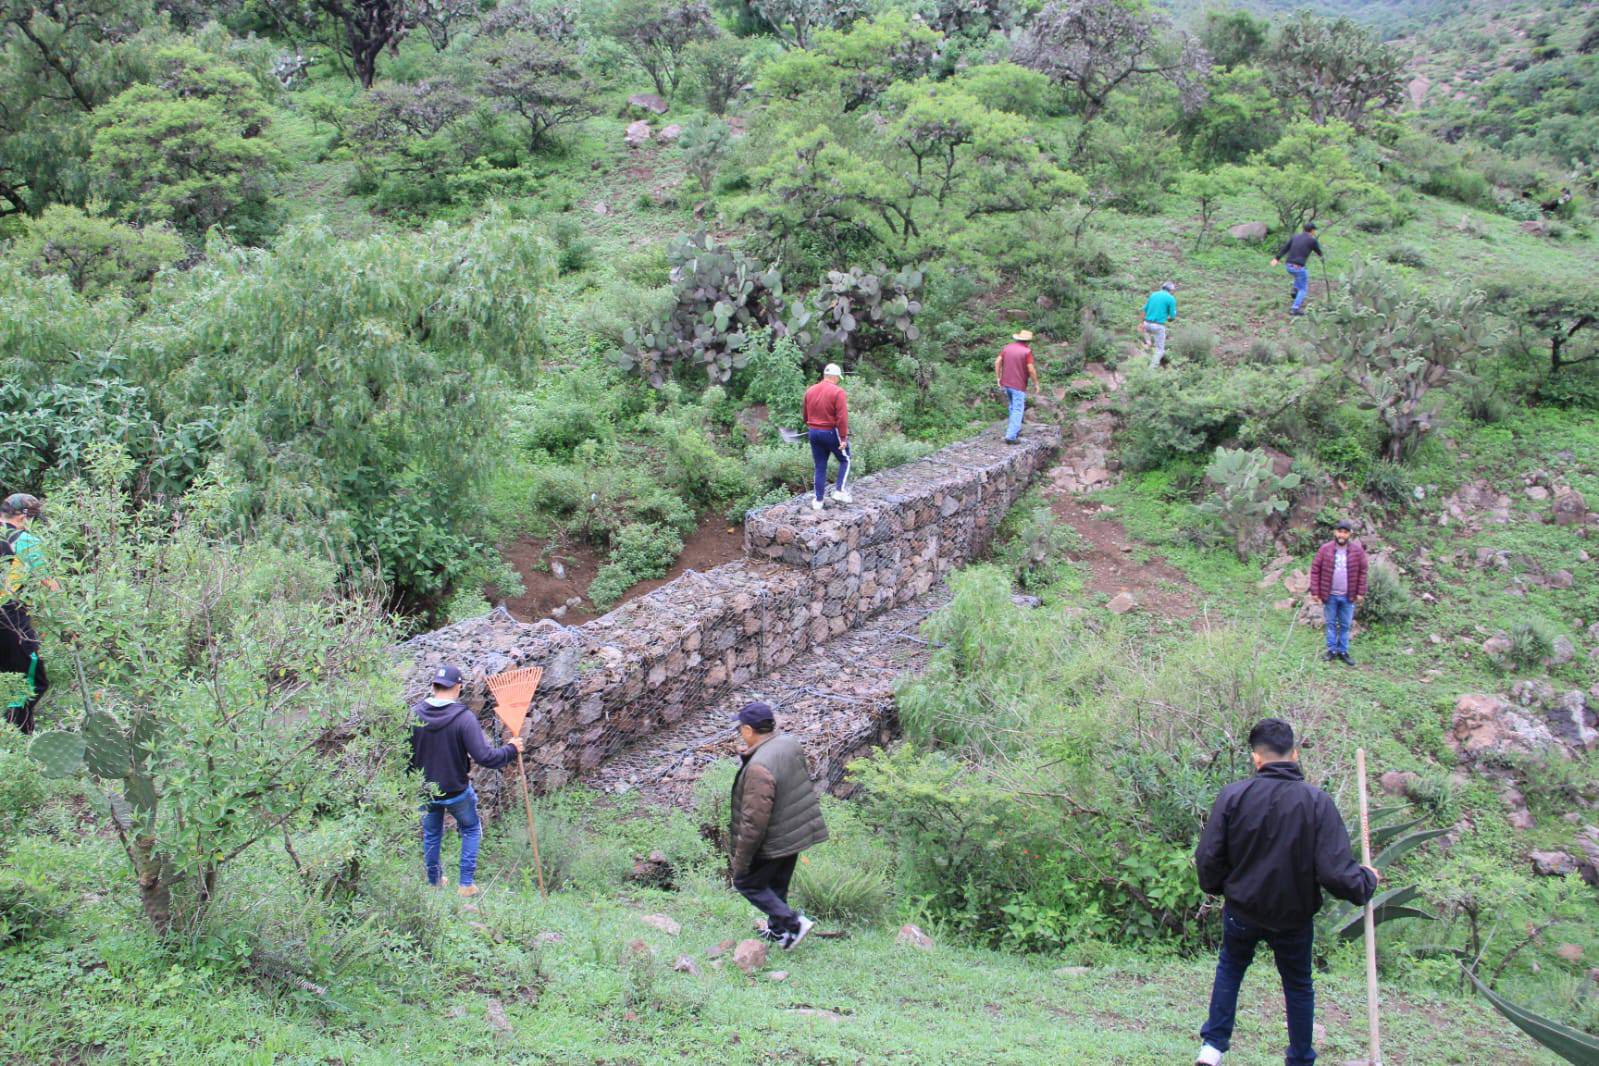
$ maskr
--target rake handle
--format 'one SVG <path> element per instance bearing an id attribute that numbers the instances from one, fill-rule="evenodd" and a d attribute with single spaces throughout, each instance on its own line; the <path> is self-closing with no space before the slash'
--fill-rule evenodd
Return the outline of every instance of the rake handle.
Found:
<path id="1" fill-rule="evenodd" d="M 1366 954 L 1368 1019 L 1369 1025 L 1369 1060 L 1372 1066 L 1381 1066 L 1379 1011 L 1374 911 L 1372 903 L 1369 899 L 1364 907 L 1364 934 Z M 1362 865 L 1371 866 L 1368 794 L 1365 753 L 1362 747 L 1356 753 L 1361 836 Z"/>
<path id="2" fill-rule="evenodd" d="M 518 749 L 517 762 L 530 842 L 532 850 L 541 898 L 547 899 L 547 892 L 543 875 L 533 811 L 531 806 L 530 793 L 522 753 Z"/>

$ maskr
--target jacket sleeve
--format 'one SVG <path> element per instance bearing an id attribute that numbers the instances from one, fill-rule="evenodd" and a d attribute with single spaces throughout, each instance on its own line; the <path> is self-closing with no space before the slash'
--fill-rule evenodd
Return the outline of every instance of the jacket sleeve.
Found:
<path id="1" fill-rule="evenodd" d="M 1281 259 L 1287 254 L 1291 247 L 1292 239 L 1290 236 L 1273 255 L 1273 259 Z"/>
<path id="2" fill-rule="evenodd" d="M 1321 599 L 1322 574 L 1325 565 L 1324 560 L 1324 552 L 1318 548 L 1310 571 L 1309 582 L 1309 591 L 1316 599 Z"/>
<path id="3" fill-rule="evenodd" d="M 1319 257 L 1324 259 L 1325 258 L 1318 239 L 1312 239 L 1311 250 Z"/>
<path id="4" fill-rule="evenodd" d="M 1231 871 L 1226 839 L 1227 829 L 1226 793 L 1217 798 L 1199 840 L 1195 854 L 1195 860 L 1199 883 L 1202 890 L 1209 894 L 1216 895 L 1222 894 L 1225 882 Z"/>
<path id="5" fill-rule="evenodd" d="M 1315 856 L 1315 872 L 1318 883 L 1334 896 L 1358 906 L 1363 905 L 1373 897 L 1376 885 L 1376 879 L 1354 859 L 1349 837 L 1342 818 L 1329 796 L 1323 793 L 1319 796 Z"/>
<path id="6" fill-rule="evenodd" d="M 1367 593 L 1368 559 L 1363 547 L 1357 552 L 1351 552 L 1350 579 L 1350 585 L 1352 597 L 1362 597 Z"/>
<path id="7" fill-rule="evenodd" d="M 515 747 L 509 744 L 496 748 L 489 747 L 478 721 L 471 713 L 461 715 L 463 736 L 466 748 L 473 761 L 486 768 L 492 769 L 502 767 L 514 758 L 516 751 Z"/>
<path id="8" fill-rule="evenodd" d="M 745 771 L 747 777 L 742 794 L 742 805 L 735 822 L 736 830 L 733 842 L 732 870 L 735 878 L 745 875 L 752 866 L 766 835 L 775 801 L 776 779 L 767 767 L 757 764 L 750 764 Z"/>

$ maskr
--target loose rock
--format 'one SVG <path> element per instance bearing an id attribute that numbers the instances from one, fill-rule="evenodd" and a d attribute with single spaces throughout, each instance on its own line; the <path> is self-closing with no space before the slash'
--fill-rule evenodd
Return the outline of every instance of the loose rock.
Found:
<path id="1" fill-rule="evenodd" d="M 1486 694 L 1467 694 L 1459 697 L 1453 715 L 1451 743 L 1467 759 L 1489 756 L 1497 757 L 1512 754 L 1540 754 L 1553 750 L 1561 750 L 1559 743 L 1544 724 L 1531 718 L 1498 696 Z"/>
<path id="2" fill-rule="evenodd" d="M 1389 794 L 1398 796 L 1407 795 L 1420 781 L 1419 775 L 1413 772 L 1405 771 L 1388 771 L 1381 775 L 1380 784 L 1383 790 Z"/>
<path id="3" fill-rule="evenodd" d="M 1130 612 L 1138 606 L 1135 598 L 1129 591 L 1123 591 L 1114 596 L 1106 605 L 1108 610 L 1113 614 L 1120 615 Z"/>
<path id="4" fill-rule="evenodd" d="M 651 915 L 641 916 L 641 921 L 671 936 L 677 936 L 681 931 L 680 923 L 665 915 L 655 914 Z"/>
<path id="5" fill-rule="evenodd" d="M 1556 876 L 1563 877 L 1577 872 L 1577 862 L 1571 855 L 1563 851 L 1543 851 L 1535 850 L 1528 854 L 1533 866 L 1534 873 L 1540 876 Z"/>
<path id="6" fill-rule="evenodd" d="M 933 940 L 915 924 L 905 924 L 899 931 L 897 938 L 897 943 L 906 944 L 924 950 L 930 950 L 935 946 Z"/>
<path id="7" fill-rule="evenodd" d="M 1245 241 L 1262 241 L 1269 235 L 1269 226 L 1263 222 L 1249 222 L 1231 226 L 1228 231 L 1229 236 L 1236 240 Z"/>
<path id="8" fill-rule="evenodd" d="M 668 102 L 661 96 L 651 93 L 638 93 L 631 95 L 628 99 L 629 106 L 658 115 L 665 114 L 669 108 Z"/>
<path id="9" fill-rule="evenodd" d="M 767 943 L 753 939 L 746 939 L 738 943 L 733 952 L 733 963 L 746 974 L 752 974 L 766 964 L 768 956 Z"/>
<path id="10" fill-rule="evenodd" d="M 625 145 L 636 148 L 651 139 L 652 134 L 647 120 L 640 119 L 632 123 L 627 127 L 624 137 Z"/>
<path id="11" fill-rule="evenodd" d="M 673 972 L 685 973 L 696 977 L 701 976 L 702 972 L 692 957 L 687 955 L 680 955 L 673 963 Z"/>

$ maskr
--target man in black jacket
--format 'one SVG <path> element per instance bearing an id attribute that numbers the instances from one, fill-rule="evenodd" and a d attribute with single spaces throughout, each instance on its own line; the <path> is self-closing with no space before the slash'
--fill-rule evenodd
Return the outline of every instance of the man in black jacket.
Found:
<path id="1" fill-rule="evenodd" d="M 479 894 L 474 879 L 482 828 L 477 812 L 476 794 L 469 781 L 469 760 L 489 769 L 505 766 L 523 747 L 523 739 L 515 736 L 503 747 L 490 748 L 476 718 L 460 700 L 462 673 L 456 666 L 441 666 L 432 680 L 432 695 L 412 708 L 417 721 L 413 724 L 411 769 L 421 771 L 431 786 L 431 795 L 422 807 L 423 848 L 427 881 L 435 887 L 443 886 L 441 852 L 445 813 L 454 817 L 461 839 L 458 895 L 469 897 Z"/>
<path id="2" fill-rule="evenodd" d="M 1310 1066 L 1314 1061 L 1312 959 L 1313 920 L 1322 903 L 1321 888 L 1352 904 L 1363 905 L 1373 896 L 1379 876 L 1376 870 L 1356 863 L 1345 826 L 1330 796 L 1304 780 L 1293 730 L 1281 719 L 1267 718 L 1258 723 L 1248 735 L 1256 776 L 1227 786 L 1217 798 L 1198 845 L 1195 858 L 1201 889 L 1224 896 L 1223 941 L 1197 1066 L 1217 1066 L 1230 1045 L 1240 984 L 1261 940 L 1271 945 L 1284 990 L 1289 1041 L 1285 1062 L 1290 1066 Z"/>
<path id="3" fill-rule="evenodd" d="M 1296 316 L 1303 314 L 1303 305 L 1308 294 L 1308 256 L 1313 253 L 1324 260 L 1324 256 L 1316 235 L 1317 226 L 1313 222 L 1305 224 L 1304 232 L 1291 236 L 1279 249 L 1270 264 L 1275 267 L 1286 257 L 1285 266 L 1293 281 L 1294 291 L 1290 314 Z"/>

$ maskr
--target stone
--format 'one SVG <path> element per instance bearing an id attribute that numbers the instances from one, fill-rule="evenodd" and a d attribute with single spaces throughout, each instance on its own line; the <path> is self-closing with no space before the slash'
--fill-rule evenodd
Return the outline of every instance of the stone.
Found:
<path id="1" fill-rule="evenodd" d="M 685 973 L 696 977 L 701 976 L 702 972 L 692 957 L 687 955 L 680 955 L 675 961 L 672 968 L 674 972 Z"/>
<path id="2" fill-rule="evenodd" d="M 1310 583 L 1310 575 L 1308 569 L 1290 571 L 1284 579 L 1284 586 L 1292 594 L 1296 596 L 1304 595 L 1309 591 Z"/>
<path id="3" fill-rule="evenodd" d="M 1513 829 L 1522 832 L 1530 831 L 1535 828 L 1535 822 L 1526 802 L 1524 795 L 1515 786 L 1507 786 L 1501 794 L 1501 799 L 1508 810 L 1507 821 Z"/>
<path id="4" fill-rule="evenodd" d="M 1381 775 L 1380 785 L 1384 791 L 1391 795 L 1400 796 L 1407 795 L 1421 780 L 1418 774 L 1408 771 L 1388 771 Z"/>
<path id="5" fill-rule="evenodd" d="M 898 943 L 908 945 L 923 950 L 931 950 L 935 946 L 933 940 L 915 924 L 905 924 L 899 931 L 896 938 Z"/>
<path id="6" fill-rule="evenodd" d="M 640 919 L 643 923 L 651 926 L 670 936 L 677 936 L 682 931 L 679 923 L 668 916 L 659 914 L 643 915 Z"/>
<path id="7" fill-rule="evenodd" d="M 844 1020 L 845 1016 L 837 1012 L 828 1009 L 807 1007 L 799 1007 L 797 1008 L 789 1008 L 786 1012 L 800 1015 L 819 1018 L 836 1024 Z"/>
<path id="8" fill-rule="evenodd" d="M 1534 873 L 1540 876 L 1567 876 L 1577 872 L 1577 862 L 1568 852 L 1554 850 L 1534 850 L 1529 853 Z"/>
<path id="9" fill-rule="evenodd" d="M 1112 613 L 1118 615 L 1125 614 L 1137 608 L 1138 604 L 1132 593 L 1128 591 L 1122 591 L 1110 599 L 1106 605 L 1107 609 Z"/>
<path id="10" fill-rule="evenodd" d="M 1575 583 L 1574 575 L 1570 571 L 1562 569 L 1547 575 L 1546 586 L 1555 589 L 1571 589 Z"/>
<path id="11" fill-rule="evenodd" d="M 1549 491 L 1541 486 L 1536 485 L 1525 488 L 1525 495 L 1530 499 L 1534 501 L 1541 501 L 1549 498 Z"/>
<path id="12" fill-rule="evenodd" d="M 1575 648 L 1572 641 L 1564 635 L 1554 637 L 1551 654 L 1546 661 L 1549 666 L 1562 666 L 1572 661 L 1575 656 Z"/>
<path id="13" fill-rule="evenodd" d="M 671 891 L 675 886 L 675 868 L 663 852 L 657 850 L 651 852 L 647 858 L 637 861 L 626 879 L 631 882 Z"/>
<path id="14" fill-rule="evenodd" d="M 648 121 L 641 119 L 629 124 L 625 132 L 624 141 L 627 146 L 636 148 L 651 139 L 652 134 Z"/>
<path id="15" fill-rule="evenodd" d="M 642 939 L 635 938 L 627 942 L 624 949 L 627 956 L 634 958 L 653 958 L 655 954 L 654 948 Z"/>
<path id="16" fill-rule="evenodd" d="M 665 114 L 669 108 L 668 102 L 658 94 L 648 93 L 639 93 L 628 96 L 628 106 L 658 115 Z"/>
<path id="17" fill-rule="evenodd" d="M 1249 222 L 1231 226 L 1228 231 L 1229 236 L 1236 240 L 1257 242 L 1265 240 L 1269 233 L 1269 227 L 1267 223 L 1261 222 Z"/>
<path id="18" fill-rule="evenodd" d="M 772 982 L 782 982 L 788 979 L 789 971 L 771 971 L 767 976 L 767 979 Z"/>
<path id="19" fill-rule="evenodd" d="M 1508 635 L 1501 633 L 1488 638 L 1481 645 L 1482 651 L 1490 657 L 1497 660 L 1505 658 L 1511 650 L 1512 643 Z"/>
<path id="20" fill-rule="evenodd" d="M 609 205 L 602 201 L 594 203 L 591 209 L 594 214 L 601 217 L 609 216 L 612 213 Z"/>
<path id="21" fill-rule="evenodd" d="M 664 143 L 673 143 L 681 136 L 683 129 L 680 124 L 673 123 L 664 127 L 658 132 L 656 136 L 658 140 Z"/>
<path id="22" fill-rule="evenodd" d="M 768 957 L 767 944 L 757 939 L 746 939 L 739 942 L 733 951 L 732 959 L 735 965 L 746 974 L 751 974 L 765 966 Z"/>
<path id="23" fill-rule="evenodd" d="M 1569 526 L 1580 525 L 1589 517 L 1585 499 L 1579 491 L 1574 489 L 1556 497 L 1552 506 L 1551 516 L 1554 523 L 1559 526 Z"/>
<path id="24" fill-rule="evenodd" d="M 1599 747 L 1599 717 L 1581 690 L 1570 690 L 1551 702 L 1552 706 L 1547 710 L 1545 716 L 1550 725 L 1551 731 L 1560 741 L 1575 749 L 1591 751 Z"/>
<path id="25" fill-rule="evenodd" d="M 1562 943 L 1554 950 L 1557 956 L 1570 963 L 1577 963 L 1584 957 L 1584 950 L 1582 946 L 1572 943 Z"/>
<path id="26" fill-rule="evenodd" d="M 1541 237 L 1548 236 L 1549 230 L 1547 223 L 1541 220 L 1525 220 L 1520 225 L 1521 231 L 1530 235 Z"/>
<path id="27" fill-rule="evenodd" d="M 737 943 L 731 939 L 727 939 L 722 941 L 714 948 L 707 952 L 707 958 L 713 960 L 718 958 L 734 948 Z"/>
<path id="28" fill-rule="evenodd" d="M 1013 594 L 1011 598 L 1012 603 L 1019 607 L 1027 609 L 1036 609 L 1042 606 L 1042 599 L 1036 596 L 1021 594 Z"/>
<path id="29" fill-rule="evenodd" d="M 1512 754 L 1541 754 L 1561 748 L 1546 725 L 1529 717 L 1509 702 L 1495 695 L 1485 694 L 1466 694 L 1459 697 L 1454 709 L 1450 742 L 1464 758 L 1501 757 Z"/>
<path id="30" fill-rule="evenodd" d="M 1407 92 L 1413 106 L 1418 108 L 1422 106 L 1431 87 L 1431 80 L 1424 76 L 1419 76 L 1408 82 Z"/>
<path id="31" fill-rule="evenodd" d="M 503 1035 L 512 1035 L 513 1029 L 505 1013 L 503 1004 L 500 1000 L 490 998 L 485 1004 L 485 1014 L 488 1024 Z"/>

